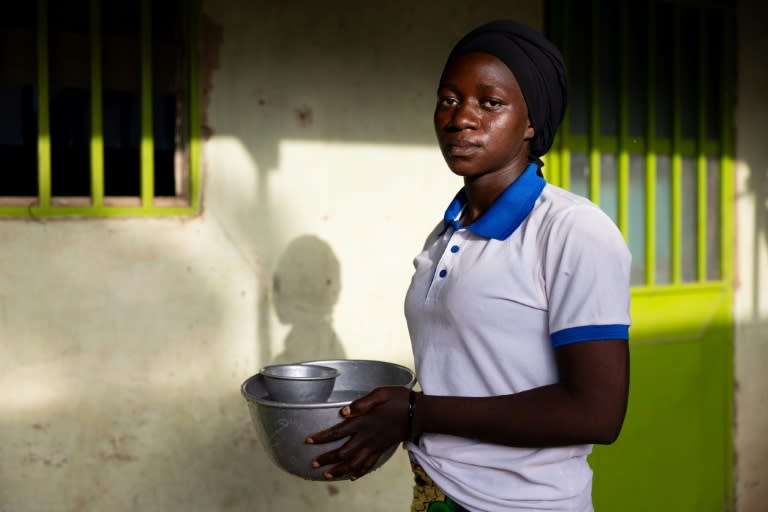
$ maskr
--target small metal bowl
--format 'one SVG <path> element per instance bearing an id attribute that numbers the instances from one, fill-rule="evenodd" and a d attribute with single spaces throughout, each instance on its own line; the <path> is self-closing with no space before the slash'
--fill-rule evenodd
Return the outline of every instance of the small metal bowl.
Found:
<path id="1" fill-rule="evenodd" d="M 261 371 L 270 400 L 284 403 L 316 403 L 325 402 L 331 394 L 336 379 L 340 373 L 338 369 L 325 366 L 309 364 L 280 364 L 263 367 Z"/>
<path id="2" fill-rule="evenodd" d="M 327 401 L 320 403 L 301 404 L 276 402 L 269 397 L 262 373 L 254 375 L 241 384 L 241 392 L 247 403 L 253 426 L 266 453 L 278 467 L 287 472 L 308 480 L 325 480 L 322 473 L 328 467 L 312 468 L 311 462 L 314 457 L 342 446 L 348 439 L 322 444 L 308 445 L 304 441 L 307 435 L 323 430 L 343 420 L 339 413 L 340 409 L 380 386 L 404 386 L 410 389 L 415 385 L 416 379 L 413 371 L 400 365 L 381 361 L 361 360 L 325 360 L 303 363 L 336 368 L 341 372 L 335 383 L 335 387 Z M 380 457 L 372 470 L 382 466 L 393 454 L 398 446 L 394 446 Z"/>

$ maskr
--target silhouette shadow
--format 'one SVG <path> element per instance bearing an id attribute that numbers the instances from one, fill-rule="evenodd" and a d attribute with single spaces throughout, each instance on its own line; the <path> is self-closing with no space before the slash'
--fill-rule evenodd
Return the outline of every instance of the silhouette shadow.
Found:
<path id="1" fill-rule="evenodd" d="M 284 363 L 320 359 L 343 359 L 346 355 L 344 348 L 332 326 L 332 313 L 341 289 L 339 261 L 328 243 L 313 235 L 303 235 L 291 241 L 280 257 L 273 278 L 273 302 L 277 316 L 281 323 L 290 325 L 291 329 L 285 338 L 283 350 L 273 358 L 272 363 Z"/>

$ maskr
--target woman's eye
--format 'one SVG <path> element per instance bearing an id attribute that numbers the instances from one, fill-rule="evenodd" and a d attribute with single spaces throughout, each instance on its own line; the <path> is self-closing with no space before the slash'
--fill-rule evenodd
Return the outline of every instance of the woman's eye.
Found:
<path id="1" fill-rule="evenodd" d="M 484 105 L 491 108 L 497 108 L 501 106 L 501 102 L 497 100 L 493 99 L 487 99 L 482 101 L 483 105 Z"/>

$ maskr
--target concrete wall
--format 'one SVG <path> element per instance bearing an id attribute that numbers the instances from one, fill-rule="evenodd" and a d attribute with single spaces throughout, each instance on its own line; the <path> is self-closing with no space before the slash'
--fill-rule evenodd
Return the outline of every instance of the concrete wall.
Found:
<path id="1" fill-rule="evenodd" d="M 506 15 L 541 26 L 541 5 L 529 2 L 333 2 L 333 8 L 306 0 L 290 2 L 205 1 L 209 98 L 206 109 L 211 135 L 205 145 L 204 213 L 196 219 L 0 221 L 0 511 L 344 510 L 408 510 L 411 477 L 402 451 L 376 473 L 353 483 L 304 482 L 276 470 L 256 439 L 238 385 L 261 366 L 274 361 L 330 357 L 373 358 L 412 364 L 401 301 L 411 273 L 411 259 L 459 183 L 447 170 L 434 144 L 431 123 L 434 87 L 446 53 L 456 37 L 483 20 Z M 740 511 L 753 512 L 768 503 L 768 459 L 765 364 L 768 359 L 768 162 L 766 131 L 765 9 L 757 1 L 740 3 L 740 68 L 737 116 L 737 283 L 735 309 L 737 499 Z"/>
<path id="2" fill-rule="evenodd" d="M 407 510 L 412 478 L 402 451 L 377 473 L 353 483 L 304 482 L 275 469 L 256 439 L 238 386 L 261 366 L 274 361 L 323 357 L 375 358 L 411 365 L 410 349 L 402 311 L 402 299 L 411 275 L 413 257 L 460 183 L 446 168 L 434 143 L 431 122 L 435 83 L 450 45 L 469 28 L 495 16 L 510 16 L 540 26 L 541 6 L 524 1 L 458 2 L 334 2 L 332 8 L 317 2 L 204 1 L 208 76 L 207 124 L 213 133 L 205 145 L 204 213 L 195 219 L 10 221 L 0 223 L 0 512 L 137 510 L 147 511 L 286 510 Z"/>
<path id="3" fill-rule="evenodd" d="M 768 37 L 765 28 L 768 17 L 768 6 L 758 0 L 741 1 L 738 16 L 739 27 L 737 44 L 739 49 L 736 121 L 736 252 L 735 335 L 734 346 L 735 368 L 735 473 L 738 510 L 746 512 L 765 510 L 768 504 L 768 379 L 766 372 L 768 361 L 768 143 L 768 69 L 765 64 Z"/>

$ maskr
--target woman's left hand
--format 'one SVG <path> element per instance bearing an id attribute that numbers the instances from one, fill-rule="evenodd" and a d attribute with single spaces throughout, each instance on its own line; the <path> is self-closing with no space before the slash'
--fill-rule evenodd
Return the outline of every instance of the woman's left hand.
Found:
<path id="1" fill-rule="evenodd" d="M 409 389 L 404 387 L 381 387 L 341 409 L 340 413 L 345 419 L 340 423 L 321 432 L 310 434 L 305 441 L 310 444 L 320 444 L 338 440 L 349 436 L 349 440 L 339 448 L 316 457 L 312 462 L 313 467 L 336 464 L 324 472 L 324 478 L 329 479 L 338 478 L 347 475 L 354 480 L 368 473 L 383 453 L 408 437 Z"/>

